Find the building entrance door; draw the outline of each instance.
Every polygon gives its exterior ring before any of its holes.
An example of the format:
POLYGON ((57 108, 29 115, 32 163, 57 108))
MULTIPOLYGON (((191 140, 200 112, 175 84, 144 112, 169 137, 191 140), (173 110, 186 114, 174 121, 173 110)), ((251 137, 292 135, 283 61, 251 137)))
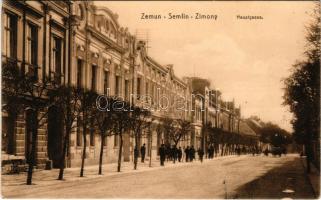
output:
POLYGON ((48 139, 47 143, 48 157, 52 162, 53 166, 53 168, 59 168, 61 163, 61 156, 63 148, 63 117, 61 113, 57 107, 53 106, 49 108, 48 117, 48 139))

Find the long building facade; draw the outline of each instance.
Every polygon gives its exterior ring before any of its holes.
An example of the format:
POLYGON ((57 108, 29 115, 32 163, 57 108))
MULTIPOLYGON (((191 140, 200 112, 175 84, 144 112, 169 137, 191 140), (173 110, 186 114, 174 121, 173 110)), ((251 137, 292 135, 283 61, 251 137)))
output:
MULTIPOLYGON (((148 55, 145 42, 138 39, 118 23, 118 15, 107 8, 95 6, 93 2, 87 1, 3 1, 2 10, 2 66, 8 62, 14 62, 26 73, 32 73, 40 83, 46 75, 60 84, 67 83, 94 91, 101 95, 119 96, 137 106, 148 105, 152 111, 153 123, 149 131, 153 134, 143 134, 139 141, 139 145, 146 144, 147 149, 151 149, 152 159, 158 159, 158 150, 161 144, 169 142, 164 134, 157 134, 157 127, 164 118, 183 119, 191 122, 193 127, 188 137, 178 143, 182 147, 192 145, 196 148, 206 148, 208 142, 204 128, 207 124, 228 131, 251 135, 255 138, 255 133, 241 120, 240 109, 235 108, 234 102, 225 102, 221 100, 219 91, 212 89, 209 80, 193 77, 185 77, 181 79, 175 75, 173 64, 162 65, 148 55), (185 109, 177 109, 177 102, 183 102, 185 109)), ((37 164, 40 168, 49 160, 55 168, 59 165, 59 155, 61 151, 64 130, 62 120, 57 109, 49 109, 46 123, 39 127, 37 141, 37 164)), ((2 154, 26 157, 30 148, 30 131, 28 127, 28 113, 21 111, 13 121, 10 113, 2 111, 2 154)), ((80 166, 83 148, 82 127, 77 123, 72 133, 68 151, 67 166, 72 167, 80 166)), ((91 127, 87 134, 86 164, 98 164, 99 154, 101 141, 96 129, 91 127)), ((109 136, 104 143, 104 163, 117 162, 120 141, 118 136, 109 136)), ((133 161, 134 139, 128 134, 124 134, 123 162, 133 161)), ((147 150, 147 158, 151 154, 147 150)))

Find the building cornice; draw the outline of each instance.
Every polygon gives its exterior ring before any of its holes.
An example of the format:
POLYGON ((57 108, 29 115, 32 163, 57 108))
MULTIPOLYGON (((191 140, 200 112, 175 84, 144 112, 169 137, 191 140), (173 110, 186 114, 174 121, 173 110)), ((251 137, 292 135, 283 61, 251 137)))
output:
POLYGON ((87 26, 85 31, 89 31, 92 35, 92 36, 96 38, 110 47, 114 49, 120 53, 122 54, 126 52, 126 50, 122 47, 107 37, 101 33, 95 30, 96 29, 89 25, 87 26))

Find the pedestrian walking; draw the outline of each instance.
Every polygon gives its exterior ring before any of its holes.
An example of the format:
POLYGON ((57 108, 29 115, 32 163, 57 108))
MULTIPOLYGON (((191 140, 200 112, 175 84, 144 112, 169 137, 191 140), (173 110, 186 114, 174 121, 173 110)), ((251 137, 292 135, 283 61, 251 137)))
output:
POLYGON ((172 150, 173 160, 174 164, 175 163, 178 157, 178 153, 177 155, 178 151, 178 150, 176 146, 174 144, 173 146, 172 150))
POLYGON ((174 146, 169 146, 169 148, 170 160, 175 162, 174 159, 174 146))
POLYGON ((215 158, 214 157, 214 153, 215 149, 214 150, 214 145, 211 145, 210 150, 211 148, 211 159, 215 158))
POLYGON ((139 153, 138 148, 139 147, 135 146, 134 151, 134 167, 135 171, 137 168, 137 164, 139 153))
POLYGON ((189 151, 189 157, 191 162, 193 162, 193 161, 195 158, 195 150, 193 146, 194 145, 192 145, 189 151))
POLYGON ((185 151, 185 156, 186 162, 189 162, 190 149, 188 145, 186 149, 185 147, 184 153, 185 151))
POLYGON ((204 151, 200 148, 199 147, 198 152, 199 159, 202 163, 203 161, 204 151))
POLYGON ((212 157, 212 149, 213 151, 212 146, 211 144, 208 149, 207 155, 208 159, 211 159, 212 157))
POLYGON ((241 149, 238 145, 237 149, 237 153, 239 157, 241 154, 241 149))
POLYGON ((182 156, 182 150, 180 146, 177 151, 178 159, 179 162, 181 162, 182 156))
POLYGON ((141 145, 141 150, 140 148, 141 154, 141 162, 144 163, 145 155, 146 151, 145 142, 142 147, 141 145))
POLYGON ((167 145, 165 147, 165 156, 167 161, 171 160, 171 152, 170 147, 171 146, 167 145))
POLYGON ((206 156, 209 160, 211 157, 211 145, 209 145, 208 148, 206 155, 206 156))
POLYGON ((163 143, 159 149, 160 159, 160 165, 163 166, 164 166, 164 163, 166 155, 166 150, 164 145, 163 143))

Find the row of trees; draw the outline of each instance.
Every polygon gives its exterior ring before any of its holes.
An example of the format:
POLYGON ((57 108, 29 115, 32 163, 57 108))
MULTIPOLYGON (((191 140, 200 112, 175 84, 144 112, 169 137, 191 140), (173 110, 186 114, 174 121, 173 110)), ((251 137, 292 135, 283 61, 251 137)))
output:
MULTIPOLYGON (((119 159, 121 159, 122 139, 122 133, 129 129, 130 125, 134 124, 134 120, 130 121, 129 113, 117 108, 107 111, 101 111, 96 108, 97 93, 80 88, 73 87, 69 84, 58 85, 56 81, 46 77, 40 82, 32 75, 21 71, 15 62, 6 62, 2 67, 2 76, 3 74, 2 88, 3 102, 2 107, 8 114, 10 122, 13 126, 10 126, 8 135, 14 135, 14 125, 19 114, 25 112, 27 116, 27 126, 26 130, 30 132, 31 137, 26 139, 31 145, 26 148, 26 159, 28 167, 27 185, 32 184, 32 178, 33 168, 36 164, 36 147, 37 143, 38 129, 47 123, 46 119, 51 108, 56 107, 63 118, 64 130, 61 130, 63 134, 62 149, 58 179, 61 180, 63 179, 65 165, 65 159, 69 151, 70 135, 78 123, 82 125, 84 145, 80 176, 84 176, 84 169, 86 153, 86 135, 89 125, 95 127, 99 130, 101 137, 102 145, 100 153, 99 174, 102 174, 103 143, 108 135, 115 134, 119 135, 121 140, 120 147, 119 159)), ((123 109, 128 110, 129 104, 123 101, 117 101, 123 104, 123 109)), ((135 113, 138 118, 141 113, 139 109, 135 108, 135 113)), ((116 99, 110 98, 108 103, 115 103, 116 99)), ((120 172, 120 161, 118 168, 120 172)), ((107 104, 107 99, 105 99, 105 104, 107 104)))
POLYGON ((254 148, 257 144, 257 138, 233 132, 231 132, 225 131, 219 128, 213 127, 209 124, 206 127, 206 129, 208 141, 209 146, 213 146, 215 151, 216 152, 220 152, 221 156, 229 154, 230 152, 234 152, 235 148, 241 146, 254 148))
POLYGON ((291 144, 292 142, 292 136, 285 130, 281 128, 277 125, 269 122, 270 123, 265 123, 261 129, 260 130, 260 141, 262 141, 264 143, 268 143, 274 146, 279 147, 283 146, 284 145, 291 144))
POLYGON ((307 158, 307 171, 310 172, 310 162, 313 161, 317 167, 320 167, 320 103, 320 26, 320 2, 316 2, 316 6, 312 15, 312 19, 310 23, 306 28, 306 48, 304 54, 304 58, 296 62, 292 67, 291 75, 284 80, 285 86, 284 101, 284 105, 288 105, 294 116, 292 123, 294 131, 293 136, 298 144, 303 144, 305 147, 307 158))
MULTIPOLYGON (((80 173, 80 177, 84 177, 85 161, 86 155, 87 133, 89 129, 94 129, 99 133, 101 142, 100 147, 98 174, 102 174, 103 150, 107 143, 105 143, 108 136, 116 135, 120 139, 119 147, 117 171, 120 172, 121 166, 123 143, 124 134, 128 134, 135 139, 135 149, 138 149, 139 141, 144 132, 151 133, 150 129, 153 121, 150 111, 132 105, 116 97, 100 97, 96 92, 82 88, 75 87, 70 84, 59 84, 48 77, 44 77, 42 81, 35 79, 33 75, 28 74, 21 71, 15 62, 8 62, 2 66, 3 81, 2 88, 3 102, 2 106, 12 121, 12 125, 16 121, 19 114, 24 112, 29 113, 28 122, 31 138, 30 139, 31 148, 26 148, 27 154, 26 159, 29 166, 28 168, 27 185, 32 184, 32 178, 33 168, 36 164, 36 148, 39 128, 47 124, 48 115, 51 109, 55 108, 61 116, 63 120, 62 141, 62 150, 59 168, 58 180, 63 180, 66 157, 69 157, 70 134, 77 129, 75 127, 81 125, 83 141, 83 149, 80 173), (149 129, 149 131, 142 131, 145 129, 149 129)), ((163 133, 176 145, 191 129, 190 122, 183 120, 177 120, 166 118, 156 123, 157 138, 163 133)), ((134 168, 137 169, 137 159, 138 155, 134 153, 134 168)), ((14 134, 14 127, 8 134, 14 134)))

